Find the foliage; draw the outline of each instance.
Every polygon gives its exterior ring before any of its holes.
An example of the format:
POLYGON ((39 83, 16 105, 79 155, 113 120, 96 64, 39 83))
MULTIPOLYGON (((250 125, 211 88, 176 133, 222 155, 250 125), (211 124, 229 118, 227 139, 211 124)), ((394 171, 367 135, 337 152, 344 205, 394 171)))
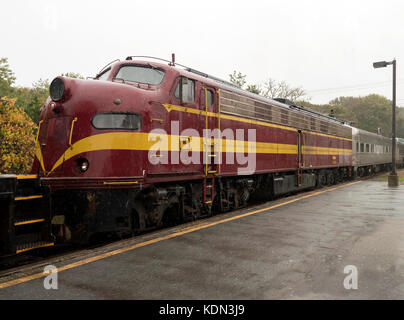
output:
POLYGON ((62 76, 67 77, 79 79, 84 79, 84 78, 80 73, 68 72, 64 74, 62 74, 62 76))
MULTIPOLYGON (((16 79, 13 72, 9 67, 8 60, 7 58, 0 58, 0 96, 6 96, 16 98, 15 105, 16 107, 24 109, 26 113, 30 116, 33 121, 37 124, 39 123, 39 119, 40 109, 49 95, 49 88, 50 84, 48 79, 40 79, 36 82, 34 82, 31 88, 25 87, 14 87, 13 85, 16 79)), ((85 79, 80 73, 70 72, 61 75, 63 76, 80 79, 85 79)))
POLYGON ((300 87, 291 87, 284 81, 279 82, 273 79, 269 78, 268 80, 264 82, 262 90, 260 94, 267 98, 283 98, 288 99, 292 101, 295 101, 300 98, 306 96, 306 92, 300 87))
POLYGON ((37 130, 37 126, 23 110, 15 106, 15 99, 9 99, 4 97, 0 99, 0 174, 11 173, 17 174, 20 173, 29 173, 31 169, 35 151, 35 134, 37 130))
POLYGON ((259 85, 255 85, 256 84, 252 85, 247 85, 247 86, 246 90, 253 93, 257 94, 261 94, 261 89, 259 85))
POLYGON ((239 72, 237 73, 234 69, 233 74, 229 74, 230 80, 231 83, 238 85, 242 89, 246 82, 245 77, 246 79, 246 75, 244 75, 239 72))
MULTIPOLYGON (((285 98, 293 101, 298 105, 344 120, 356 127, 372 132, 377 133, 380 127, 383 136, 391 137, 392 109, 392 102, 383 96, 376 94, 372 94, 362 97, 339 97, 334 99, 327 104, 320 105, 311 103, 304 97, 307 97, 305 90, 300 87, 291 87, 284 81, 279 82, 270 78, 262 84, 246 84, 246 76, 239 72, 235 71, 230 76, 230 81, 238 85, 242 88, 246 85, 246 90, 263 96, 267 98, 285 98)), ((404 137, 404 108, 397 108, 396 121, 396 133, 397 137, 404 137)))
MULTIPOLYGON (((284 81, 279 82, 270 78, 262 84, 247 84, 246 90, 253 93, 261 95, 267 98, 283 98, 295 101, 304 97, 306 94, 305 90, 300 87, 291 87, 284 81)), ((243 88, 246 83, 246 75, 244 75, 240 72, 233 71, 233 74, 229 75, 231 82, 243 88)))
POLYGON ((16 106, 25 110, 26 112, 37 125, 39 120, 40 109, 49 95, 49 81, 40 79, 40 80, 34 83, 32 88, 20 87, 14 88, 14 97, 17 98, 16 102, 16 106))
MULTIPOLYGON (((363 97, 339 97, 324 105, 316 105, 303 101, 298 101, 297 104, 325 114, 330 114, 332 109, 335 117, 341 119, 351 122, 357 127, 361 129, 376 133, 378 133, 378 128, 382 129, 382 134, 387 137, 391 137, 392 109, 392 101, 380 95, 375 94, 371 94, 363 97)), ((397 108, 396 117, 396 133, 397 137, 404 137, 404 108, 397 108)))
MULTIPOLYGON (((34 83, 31 88, 23 87, 14 87, 13 85, 16 79, 13 72, 9 67, 7 58, 0 58, 0 97, 5 97, 0 99, 0 174, 9 173, 26 173, 30 171, 34 157, 35 147, 35 136, 39 119, 40 109, 46 100, 49 94, 49 81, 41 79, 34 83), (14 98, 6 98, 6 96, 14 98)), ((78 73, 69 72, 61 76, 84 79, 82 75, 78 73)))
POLYGON ((311 104, 310 102, 304 101, 299 101, 300 100, 296 101, 296 105, 302 106, 327 115, 332 115, 336 118, 347 121, 348 122, 354 124, 352 125, 357 125, 358 121, 357 115, 350 109, 346 108, 343 106, 339 106, 327 104, 320 105, 316 104, 311 104))
POLYGON ((16 78, 15 78, 14 74, 9 67, 8 60, 7 58, 0 58, 0 97, 9 94, 11 90, 11 85, 15 82, 16 78))

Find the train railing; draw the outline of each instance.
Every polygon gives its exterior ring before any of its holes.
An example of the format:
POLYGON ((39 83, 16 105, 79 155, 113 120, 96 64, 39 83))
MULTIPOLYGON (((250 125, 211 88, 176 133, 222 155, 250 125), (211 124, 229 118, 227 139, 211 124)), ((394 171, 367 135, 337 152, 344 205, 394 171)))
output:
POLYGON ((49 193, 45 187, 41 186, 39 178, 35 175, 0 175, 0 256, 17 254, 35 249, 54 245, 54 240, 51 232, 50 209, 49 193))

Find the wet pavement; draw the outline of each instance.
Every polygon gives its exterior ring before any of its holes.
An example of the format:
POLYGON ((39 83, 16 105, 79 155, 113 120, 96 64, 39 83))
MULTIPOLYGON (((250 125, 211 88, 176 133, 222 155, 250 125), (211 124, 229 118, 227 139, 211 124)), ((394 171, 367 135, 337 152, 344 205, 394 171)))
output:
MULTIPOLYGON (((290 203, 267 210, 263 209, 275 204, 271 202, 238 213, 261 211, 246 216, 182 234, 180 234, 91 262, 80 264, 58 273, 58 289, 45 289, 43 277, 0 289, 0 299, 404 299, 404 185, 398 188, 388 188, 386 182, 368 180, 317 194, 315 192, 298 195, 291 199, 303 198, 292 202, 289 197, 279 201, 290 203), (346 289, 344 284, 356 284, 352 270, 357 270, 357 289, 346 289), (346 266, 351 266, 348 273, 343 273, 346 266)), ((223 215, 213 221, 225 220, 230 215, 223 215)), ((56 265, 61 266, 71 263, 67 260, 56 265)))

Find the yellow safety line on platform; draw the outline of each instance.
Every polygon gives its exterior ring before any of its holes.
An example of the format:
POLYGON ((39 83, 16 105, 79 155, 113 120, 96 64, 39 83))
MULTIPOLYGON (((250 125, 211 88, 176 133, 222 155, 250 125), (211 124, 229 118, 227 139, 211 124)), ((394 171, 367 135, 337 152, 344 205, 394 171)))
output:
MULTIPOLYGON (((357 181, 325 190, 312 193, 304 196, 267 207, 256 210, 218 221, 202 225, 195 227, 191 227, 181 231, 157 238, 112 251, 82 260, 63 266, 57 268, 58 273, 59 272, 77 267, 96 261, 145 246, 165 240, 173 238, 196 231, 210 227, 227 222, 235 220, 258 213, 276 208, 304 199, 321 194, 338 189, 356 184, 363 181, 357 181)), ((32 275, 2 283, 0 283, 0 289, 23 283, 40 278, 44 277, 48 274, 42 273, 38 273, 32 275)))

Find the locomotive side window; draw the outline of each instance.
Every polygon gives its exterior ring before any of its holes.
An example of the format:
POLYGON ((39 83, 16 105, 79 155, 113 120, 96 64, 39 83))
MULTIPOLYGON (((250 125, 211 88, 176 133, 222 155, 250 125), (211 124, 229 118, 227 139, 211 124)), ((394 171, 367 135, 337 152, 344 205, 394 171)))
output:
POLYGON ((207 90, 207 103, 208 105, 212 105, 213 103, 213 94, 211 90, 207 90))
POLYGON ((175 97, 179 99, 180 99, 180 87, 181 81, 178 81, 174 94, 175 97))
POLYGON ((175 97, 182 100, 180 101, 183 103, 191 103, 195 101, 195 82, 192 80, 188 78, 182 77, 178 83, 174 94, 175 97), (181 85, 182 87, 182 98, 181 95, 181 85))
MULTIPOLYGON (((208 89, 207 89, 206 93, 207 99, 207 105, 210 106, 213 104, 213 94, 212 90, 208 89)), ((201 92, 201 104, 204 108, 205 104, 205 90, 202 89, 201 92)))
POLYGON ((95 115, 92 119, 92 124, 94 128, 99 129, 113 129, 134 130, 139 130, 141 127, 141 116, 137 114, 133 113, 101 113, 95 115))
POLYGON ((116 78, 134 82, 144 83, 152 85, 159 85, 162 81, 165 75, 165 71, 161 69, 150 66, 126 65, 128 66, 122 66, 119 70, 115 77, 116 78))

